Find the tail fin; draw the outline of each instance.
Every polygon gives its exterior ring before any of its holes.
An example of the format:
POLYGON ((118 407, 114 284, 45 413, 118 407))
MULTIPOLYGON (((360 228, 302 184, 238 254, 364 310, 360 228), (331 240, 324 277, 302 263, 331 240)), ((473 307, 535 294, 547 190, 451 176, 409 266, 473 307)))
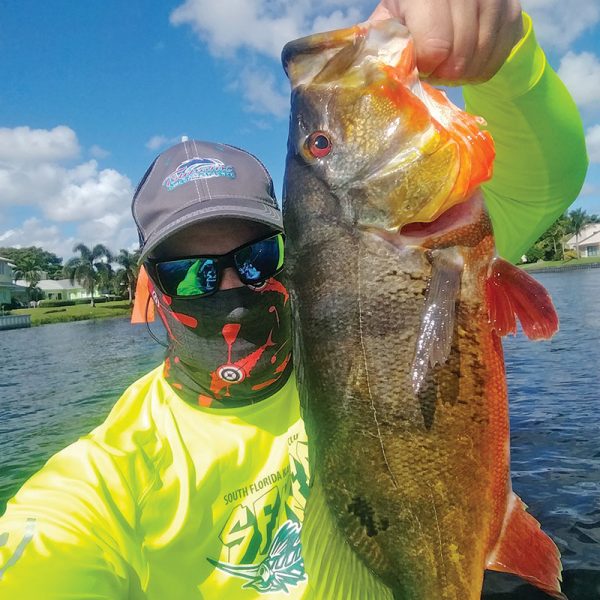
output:
POLYGON ((561 592, 560 585, 562 569, 559 550, 551 539, 541 530, 538 521, 525 510, 526 506, 516 494, 511 493, 500 537, 488 558, 486 568, 491 570, 515 574, 558 600, 567 600, 566 596, 561 592))

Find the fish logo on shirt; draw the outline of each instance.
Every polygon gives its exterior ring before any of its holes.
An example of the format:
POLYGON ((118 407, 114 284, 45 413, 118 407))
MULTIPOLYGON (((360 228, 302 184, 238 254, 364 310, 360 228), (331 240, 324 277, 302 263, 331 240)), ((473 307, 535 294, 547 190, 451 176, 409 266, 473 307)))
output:
POLYGON ((280 592, 289 593, 288 586, 295 586, 306 579, 304 568, 304 563, 301 553, 300 535, 301 525, 289 519, 279 529, 275 535, 264 560, 257 564, 234 564, 222 562, 207 558, 210 563, 222 571, 231 575, 248 580, 241 588, 252 588, 261 593, 280 592))

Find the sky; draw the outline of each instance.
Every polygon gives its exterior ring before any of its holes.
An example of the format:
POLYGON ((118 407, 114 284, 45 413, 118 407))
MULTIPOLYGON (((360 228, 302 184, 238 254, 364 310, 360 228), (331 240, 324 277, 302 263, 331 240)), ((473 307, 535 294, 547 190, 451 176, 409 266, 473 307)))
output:
MULTIPOLYGON (((68 260, 76 243, 105 243, 113 252, 137 247, 137 237, 129 209, 134 188, 156 155, 183 136, 228 143, 244 148, 260 157, 272 174, 279 197, 282 184, 287 140, 289 91, 278 55, 285 42, 303 35, 351 25, 367 18, 376 3, 363 0, 134 0, 88 0, 79 3, 72 0, 5 0, 0 7, 0 246, 40 246, 68 260)), ((591 165, 583 189, 574 206, 600 215, 600 0, 522 0, 523 6, 532 16, 538 39, 577 102, 583 118, 591 165)))

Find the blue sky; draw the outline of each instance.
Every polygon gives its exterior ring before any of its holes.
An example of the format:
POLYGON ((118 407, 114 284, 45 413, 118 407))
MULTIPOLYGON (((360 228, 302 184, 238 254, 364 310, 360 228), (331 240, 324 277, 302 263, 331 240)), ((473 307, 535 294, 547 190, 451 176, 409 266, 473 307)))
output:
MULTIPOLYGON (((316 31, 349 25, 368 17, 376 2, 344 0, 176 0, 172 1, 58 0, 47 2, 21 0, 0 6, 0 246, 40 245, 67 259, 75 242, 104 243, 115 251, 136 246, 136 236, 129 210, 133 189, 155 155, 183 135, 235 144, 257 154, 272 172, 277 191, 281 191, 287 135, 287 83, 277 58, 284 41, 316 31)), ((592 161, 584 189, 575 206, 600 214, 600 0, 523 0, 524 8, 532 14, 538 35, 551 63, 567 83, 582 112, 592 161)))

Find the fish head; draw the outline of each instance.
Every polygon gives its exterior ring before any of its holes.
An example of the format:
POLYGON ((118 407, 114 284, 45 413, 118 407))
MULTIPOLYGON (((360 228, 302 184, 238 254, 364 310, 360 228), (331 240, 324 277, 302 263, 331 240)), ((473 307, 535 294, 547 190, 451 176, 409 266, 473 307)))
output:
POLYGON ((407 29, 396 20, 390 19, 308 37, 288 43, 283 50, 283 62, 292 86, 292 103, 288 149, 288 162, 295 161, 308 169, 305 173, 317 178, 330 194, 330 204, 326 209, 339 221, 348 225, 397 232, 407 224, 433 221, 453 206, 468 199, 476 186, 491 176, 491 165, 494 153, 491 136, 480 129, 481 121, 455 107, 442 92, 420 81, 416 65, 414 45, 407 29))

